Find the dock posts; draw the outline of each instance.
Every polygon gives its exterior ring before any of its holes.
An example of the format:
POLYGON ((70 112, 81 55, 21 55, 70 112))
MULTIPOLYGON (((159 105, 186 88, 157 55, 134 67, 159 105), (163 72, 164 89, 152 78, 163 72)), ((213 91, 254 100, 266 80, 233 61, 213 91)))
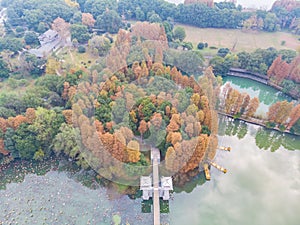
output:
POLYGON ((219 147, 218 148, 218 149, 226 151, 231 151, 231 147, 227 147, 221 146, 219 147))

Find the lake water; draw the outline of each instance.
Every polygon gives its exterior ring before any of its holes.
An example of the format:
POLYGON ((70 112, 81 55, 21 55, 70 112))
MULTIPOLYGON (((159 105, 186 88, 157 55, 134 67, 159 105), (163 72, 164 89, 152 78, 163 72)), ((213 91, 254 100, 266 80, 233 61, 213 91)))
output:
POLYGON ((292 136, 287 137, 277 132, 271 132, 263 129, 257 126, 237 122, 228 130, 228 122, 225 120, 220 123, 220 134, 219 139, 222 145, 227 146, 231 146, 233 150, 230 153, 218 151, 216 158, 216 162, 228 169, 227 174, 223 174, 212 168, 212 180, 196 187, 190 194, 184 193, 174 194, 174 199, 170 204, 170 216, 171 224, 224 225, 239 224, 248 225, 279 225, 286 224, 295 225, 299 224, 300 218, 300 206, 299 202, 300 196, 300 139, 292 136), (271 136, 276 136, 266 150, 260 149, 257 145, 261 146, 259 136, 264 132, 271 136), (298 150, 292 151, 283 147, 288 141, 294 146, 289 148, 298 150), (272 153, 271 148, 279 145, 278 149, 272 153), (243 126, 246 126, 247 130, 245 135, 243 126))
POLYGON ((223 78, 224 85, 227 81, 228 82, 230 83, 231 87, 237 90, 242 93, 245 92, 249 94, 251 98, 256 97, 258 97, 260 101, 260 105, 258 109, 257 110, 256 114, 261 116, 265 116, 268 111, 269 106, 275 103, 275 102, 287 100, 292 102, 292 98, 273 88, 264 84, 262 84, 258 82, 243 78, 233 77, 228 76, 223 78))

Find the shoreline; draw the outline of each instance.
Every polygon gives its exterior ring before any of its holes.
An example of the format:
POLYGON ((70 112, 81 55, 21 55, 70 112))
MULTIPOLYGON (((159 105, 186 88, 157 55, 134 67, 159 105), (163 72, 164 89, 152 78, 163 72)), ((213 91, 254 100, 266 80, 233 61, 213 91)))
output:
POLYGON ((252 118, 245 118, 243 117, 235 118, 234 115, 228 114, 224 112, 217 110, 216 110, 219 115, 225 116, 233 119, 236 120, 245 121, 243 122, 249 123, 251 124, 260 126, 264 128, 280 132, 284 134, 294 135, 295 136, 299 137, 300 135, 300 134, 294 133, 292 133, 288 130, 281 131, 278 127, 267 127, 265 123, 263 122, 268 122, 268 121, 252 118))
POLYGON ((270 81, 269 77, 259 74, 255 74, 249 71, 243 69, 235 68, 230 68, 230 69, 226 76, 238 77, 239 78, 249 79, 274 88, 279 91, 280 91, 295 100, 297 100, 300 98, 297 96, 295 96, 289 93, 284 93, 283 91, 283 87, 277 85, 271 81, 270 81))

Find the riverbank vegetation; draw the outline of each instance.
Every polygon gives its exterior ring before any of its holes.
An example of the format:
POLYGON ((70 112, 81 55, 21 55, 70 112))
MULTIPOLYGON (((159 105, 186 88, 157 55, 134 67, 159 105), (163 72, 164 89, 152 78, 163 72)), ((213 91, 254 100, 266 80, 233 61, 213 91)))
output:
POLYGON ((219 108, 220 112, 231 117, 244 120, 248 122, 274 129, 281 131, 289 132, 293 134, 300 134, 299 132, 300 104, 295 105, 293 102, 281 101, 277 102, 270 106, 266 116, 264 117, 255 115, 256 110, 259 106, 259 99, 255 97, 256 98, 251 99, 248 93, 241 93, 231 87, 228 82, 223 88, 221 95, 221 100, 219 108))

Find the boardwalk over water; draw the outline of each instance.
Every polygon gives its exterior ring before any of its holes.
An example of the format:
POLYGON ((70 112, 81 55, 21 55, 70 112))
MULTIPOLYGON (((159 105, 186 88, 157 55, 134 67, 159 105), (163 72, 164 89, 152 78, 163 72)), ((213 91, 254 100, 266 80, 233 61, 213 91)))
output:
POLYGON ((234 68, 230 68, 230 69, 227 75, 232 76, 243 78, 251 79, 252 80, 268 85, 269 78, 266 76, 259 74, 250 72, 246 70, 242 69, 234 68))
POLYGON ((158 149, 156 148, 151 148, 151 153, 153 172, 153 176, 152 174, 153 182, 153 199, 154 217, 154 225, 160 225, 160 209, 159 190, 159 171, 158 166, 160 162, 160 153, 158 149))
POLYGON ((143 192, 142 199, 145 200, 149 200, 151 197, 153 201, 153 207, 154 225, 160 225, 160 199, 161 197, 164 201, 168 201, 170 197, 169 191, 173 191, 173 186, 172 179, 171 177, 167 177, 161 176, 160 178, 159 171, 160 157, 160 153, 159 149, 155 148, 151 148, 151 152, 152 172, 152 176, 142 176, 140 180, 140 188, 143 192))

